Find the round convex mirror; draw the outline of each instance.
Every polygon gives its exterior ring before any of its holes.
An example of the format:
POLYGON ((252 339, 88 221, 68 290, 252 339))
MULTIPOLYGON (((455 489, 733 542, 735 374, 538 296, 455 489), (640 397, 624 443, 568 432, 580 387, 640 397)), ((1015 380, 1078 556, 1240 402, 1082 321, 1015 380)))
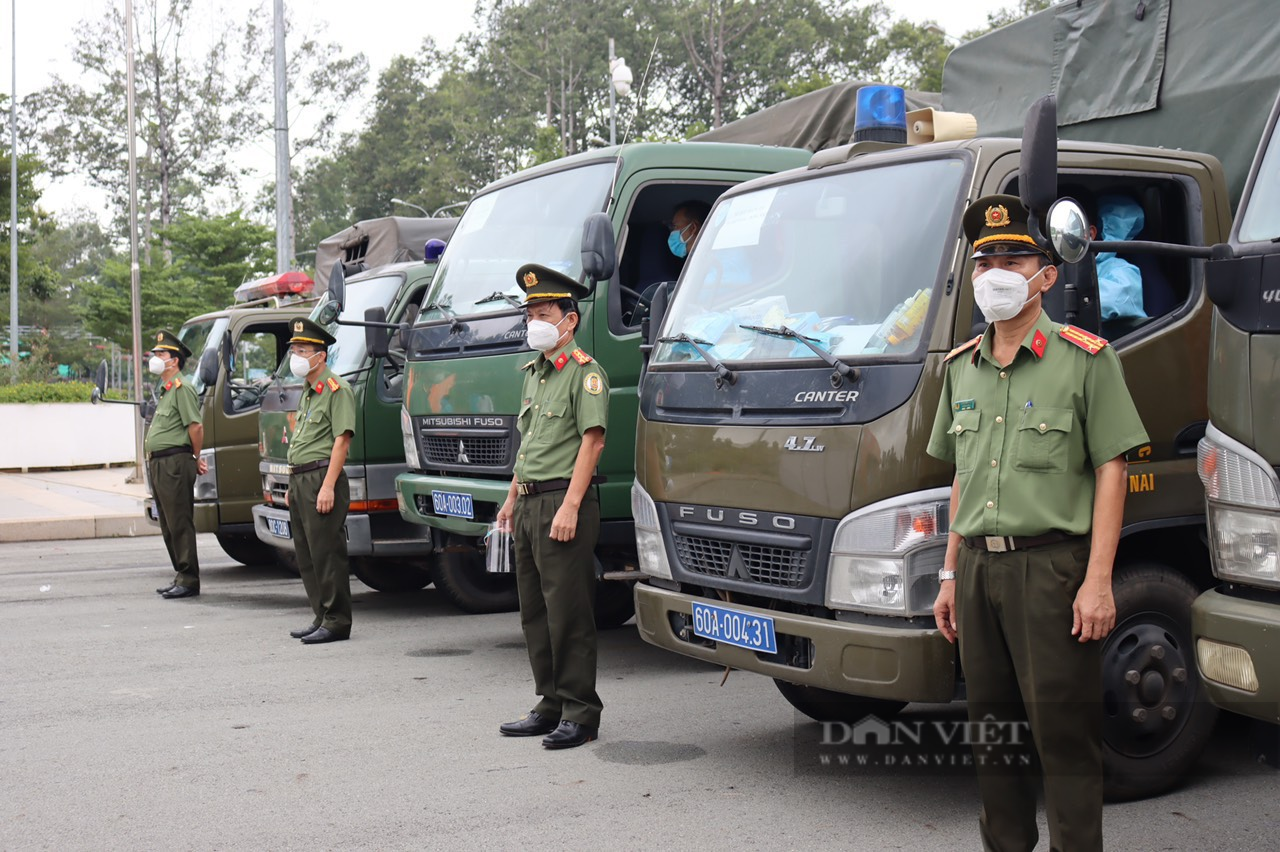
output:
POLYGON ((1056 253, 1067 263, 1077 263, 1086 257, 1089 251, 1090 241, 1088 221, 1079 203, 1070 198, 1063 198, 1055 202, 1049 209, 1047 220, 1050 241, 1056 253))
POLYGON ((327 327, 337 319, 341 310, 341 306, 335 301, 329 301, 323 306, 316 319, 319 325, 327 327))

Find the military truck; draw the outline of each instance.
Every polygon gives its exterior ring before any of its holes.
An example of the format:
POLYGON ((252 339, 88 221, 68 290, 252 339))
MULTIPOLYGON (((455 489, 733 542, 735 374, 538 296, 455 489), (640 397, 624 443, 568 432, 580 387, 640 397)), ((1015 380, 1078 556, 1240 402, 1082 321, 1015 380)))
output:
MULTIPOLYGON (((515 271, 524 263, 537 262, 594 284, 594 294, 582 302, 583 317, 576 339, 608 372, 611 387, 609 431, 599 470, 608 480, 599 487, 602 521, 597 573, 606 578, 634 576, 635 550, 628 495, 632 478, 641 321, 658 284, 676 279, 680 262, 667 247, 670 217, 680 202, 711 202, 729 186, 805 162, 807 151, 757 146, 691 143, 687 144, 628 144, 571 156, 517 173, 483 188, 466 207, 411 334, 408 348, 409 370, 402 427, 409 472, 396 478, 402 516, 433 529, 441 552, 435 567, 436 586, 465 610, 484 611, 514 608, 518 601, 511 573, 486 574, 479 546, 506 495, 518 451, 517 419, 521 415, 519 366, 530 358, 515 271)), ((602 625, 623 623, 632 615, 631 585, 621 582, 598 585, 597 622, 602 625)))
MULTIPOLYGON (((314 304, 314 281, 302 271, 291 271, 244 283, 236 289, 234 306, 189 319, 176 333, 192 352, 184 371, 201 399, 204 440, 201 456, 208 464, 207 472, 196 478, 194 515, 196 532, 213 533, 225 554, 244 564, 272 563, 276 551, 261 544, 254 533, 251 510, 261 497, 261 484, 257 473, 258 437, 258 413, 273 370, 287 349, 288 319, 314 304)), ((144 514, 153 525, 159 523, 152 497, 144 499, 144 514)))
MULTIPOLYGON (((393 480, 405 467, 399 430, 405 364, 403 346, 367 346, 368 331, 380 331, 385 345, 385 327, 411 321, 435 272, 439 254, 458 219, 389 217, 362 221, 320 243, 316 268, 328 271, 326 292, 309 316, 333 333, 337 341, 329 350, 329 366, 349 380, 358 402, 358 424, 345 467, 351 490, 351 503, 345 527, 352 572, 365 584, 381 592, 417 590, 430 583, 433 544, 427 528, 405 522, 398 513, 393 480)), ((265 393, 259 424, 259 503, 251 509, 258 542, 292 552, 293 542, 285 497, 289 485, 287 451, 304 382, 289 373, 286 354, 265 393)))

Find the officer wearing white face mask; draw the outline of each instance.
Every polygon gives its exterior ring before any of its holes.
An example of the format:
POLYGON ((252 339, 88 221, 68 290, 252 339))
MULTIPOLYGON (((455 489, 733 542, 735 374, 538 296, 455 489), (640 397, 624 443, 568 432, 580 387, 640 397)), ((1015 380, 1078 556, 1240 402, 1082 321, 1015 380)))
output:
POLYGON ((522 438, 509 493, 496 518, 499 528, 513 533, 522 626, 534 678, 534 689, 541 699, 525 717, 498 726, 503 736, 545 736, 541 743, 548 749, 572 748, 597 739, 602 703, 596 691, 597 640, 593 614, 596 584, 594 550, 599 535, 600 517, 595 471, 604 446, 609 390, 605 371, 574 342, 580 315, 578 301, 590 293, 581 283, 546 267, 530 264, 519 268, 516 281, 526 293, 529 346, 541 353, 526 364, 518 426, 522 438))
POLYGON ((1149 441, 1125 384, 1118 357, 1105 340, 1080 329, 1052 322, 1041 308, 1041 297, 1058 279, 1051 257, 1028 232, 1026 210, 1015 196, 997 195, 979 199, 964 214, 965 233, 974 246, 973 297, 989 324, 985 333, 950 352, 928 453, 957 466, 951 492, 949 537, 934 613, 939 631, 959 647, 970 720, 1021 734, 974 747, 982 801, 980 832, 985 850, 1028 850, 1037 846, 1037 786, 1042 779, 1052 849, 1073 851, 1102 849, 1101 643, 1116 623, 1110 576, 1120 533, 1127 482, 1126 452, 1149 441))

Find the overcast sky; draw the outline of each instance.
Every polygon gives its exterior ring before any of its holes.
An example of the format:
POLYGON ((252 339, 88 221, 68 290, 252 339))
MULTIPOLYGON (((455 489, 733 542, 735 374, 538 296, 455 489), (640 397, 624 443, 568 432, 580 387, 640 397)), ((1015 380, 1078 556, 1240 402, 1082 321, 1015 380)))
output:
MULTIPOLYGON (((369 60, 372 81, 395 55, 412 53, 429 34, 444 48, 472 27, 473 0, 329 0, 285 1, 296 28, 307 33, 322 23, 329 39, 339 41, 352 51, 363 52, 369 60)), ((123 8, 124 0, 27 0, 17 3, 17 56, 16 85, 19 98, 46 85, 53 74, 73 76, 77 70, 70 58, 74 22, 100 20, 112 5, 123 8)), ((1013 0, 884 0, 894 16, 916 21, 934 20, 949 34, 956 35, 985 24, 988 12, 1013 4, 1013 0)), ((45 188, 43 205, 56 213, 76 207, 99 207, 98 195, 70 178, 45 188)), ((0 15, 4 80, 6 96, 13 91, 12 13, 11 1, 0 15)), ((220 9, 228 15, 243 14, 254 7, 271 8, 273 0, 194 0, 194 7, 209 15, 220 9)), ((264 168, 266 180, 273 177, 269 162, 264 168)))

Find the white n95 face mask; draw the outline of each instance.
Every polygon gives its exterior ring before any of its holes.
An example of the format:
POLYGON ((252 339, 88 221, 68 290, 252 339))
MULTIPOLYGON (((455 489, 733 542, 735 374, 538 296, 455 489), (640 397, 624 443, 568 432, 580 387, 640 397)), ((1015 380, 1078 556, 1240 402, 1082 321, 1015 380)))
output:
POLYGON ((296 378, 305 379, 311 368, 311 362, 307 357, 296 354, 291 354, 289 363, 291 372, 296 378))
POLYGON ((1005 269, 990 269, 973 280, 975 301, 987 322, 1001 321, 1011 319, 1017 315, 1039 292, 1028 297, 1028 284, 1041 274, 1048 267, 1043 267, 1029 279, 1016 271, 1005 269))
POLYGON ((152 355, 148 362, 148 368, 150 373, 154 375, 161 375, 164 371, 166 362, 162 358, 152 355))
POLYGON ((544 352, 553 348, 556 344, 560 337, 559 325, 567 318, 567 314, 559 323, 555 324, 540 320, 528 320, 527 325, 527 332, 526 339, 530 348, 544 352))

